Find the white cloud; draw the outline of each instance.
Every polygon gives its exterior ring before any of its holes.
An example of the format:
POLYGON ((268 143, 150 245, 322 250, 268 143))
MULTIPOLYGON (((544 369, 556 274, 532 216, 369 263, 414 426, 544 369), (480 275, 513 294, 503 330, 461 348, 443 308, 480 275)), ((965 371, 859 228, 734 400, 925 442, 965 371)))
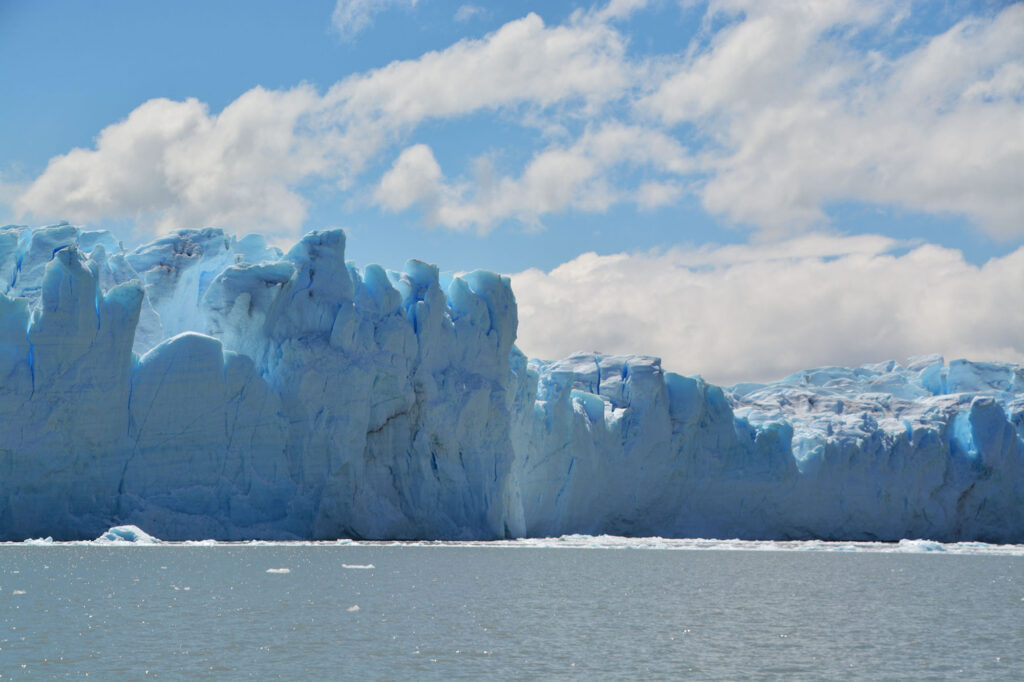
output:
POLYGON ((332 26, 342 39, 351 40, 359 33, 369 27, 372 23, 375 15, 384 11, 389 7, 395 5, 407 5, 412 8, 417 4, 417 0, 337 0, 332 16, 332 26))
POLYGON ((301 87, 287 91, 250 90, 216 115, 211 115, 205 105, 194 99, 179 102, 163 99, 148 100, 122 121, 105 128, 97 138, 95 149, 76 149, 52 159, 45 170, 14 203, 17 210, 39 219, 64 219, 87 223, 109 218, 137 219, 141 230, 215 224, 244 230, 298 231, 306 215, 305 200, 293 189, 296 183, 327 168, 327 161, 315 135, 303 121, 319 98, 311 88, 301 87))
POLYGON ((426 53, 417 59, 395 62, 379 69, 349 77, 331 87, 324 97, 322 117, 337 123, 338 133, 330 144, 345 149, 346 163, 342 171, 342 185, 350 181, 379 150, 404 138, 424 120, 452 119, 476 112, 521 109, 534 112, 557 108, 562 115, 581 117, 599 109, 603 103, 621 96, 635 78, 624 57, 625 45, 622 36, 608 26, 586 22, 549 27, 535 14, 529 14, 480 39, 462 40, 442 51, 426 53))
MULTIPOLYGON (((601 212, 616 202, 631 201, 643 208, 669 205, 695 189, 710 212, 759 229, 763 237, 779 238, 827 223, 825 210, 832 202, 863 201, 927 212, 965 214, 996 237, 1024 234, 1024 105, 1024 4, 987 19, 968 19, 897 58, 854 46, 858 42, 880 41, 908 17, 905 5, 847 0, 800 3, 724 0, 710 4, 706 24, 711 28, 725 15, 732 20, 709 35, 708 49, 696 50, 697 41, 668 68, 658 63, 629 63, 621 49, 622 37, 608 42, 618 47, 603 52, 615 66, 616 86, 600 93, 607 98, 624 95, 640 116, 655 114, 655 121, 618 123, 608 118, 588 126, 582 136, 569 144, 560 142, 538 152, 518 176, 495 177, 489 172, 449 181, 438 176, 436 192, 421 198, 428 222, 456 229, 489 230, 494 223, 508 218, 539 226, 545 214, 571 208, 601 212), (619 168, 646 164, 643 147, 618 146, 616 159, 597 158, 587 150, 594 130, 620 128, 668 141, 669 148, 681 148, 675 132, 682 125, 694 127, 681 131, 699 147, 691 162, 664 169, 638 186, 614 176, 619 168), (655 79, 646 95, 644 77, 655 79)), ((609 33, 608 22, 643 7, 644 2, 622 1, 574 15, 572 27, 585 33, 588 25, 609 33)))
POLYGON ((532 14, 507 24, 480 40, 462 40, 442 51, 427 53, 415 60, 399 61, 370 72, 345 79, 331 88, 325 99, 336 106, 334 114, 342 119, 366 123, 381 119, 389 127, 412 126, 428 118, 449 118, 484 109, 494 109, 528 103, 542 108, 573 99, 593 106, 621 94, 631 83, 633 75, 624 58, 625 42, 618 32, 603 24, 579 23, 548 27, 538 15, 532 14))
POLYGON ((63 219, 90 223, 107 218, 137 219, 141 232, 211 224, 235 229, 297 234, 307 213, 299 185, 320 179, 348 188, 372 158, 428 118, 448 118, 505 107, 592 107, 618 94, 631 81, 624 66, 622 37, 610 28, 590 23, 548 27, 534 14, 508 24, 482 39, 461 41, 446 49, 344 79, 322 96, 307 85, 286 91, 250 90, 216 115, 199 101, 149 100, 99 134, 93 149, 76 149, 57 157, 15 202, 16 211, 35 220, 63 219))
MULTIPOLYGON (((1021 236, 1024 226, 1024 4, 1013 4, 992 17, 969 18, 897 56, 884 54, 885 37, 907 20, 906 3, 845 0, 780 1, 716 0, 710 3, 702 33, 674 53, 631 58, 627 18, 647 4, 644 0, 615 0, 576 12, 563 25, 549 26, 535 13, 510 22, 490 34, 343 79, 321 94, 307 85, 280 92, 254 88, 216 115, 199 101, 150 100, 102 131, 93 147, 57 156, 14 202, 16 210, 26 217, 94 222, 107 218, 136 218, 144 231, 209 224, 295 235, 303 224, 309 186, 328 184, 349 192, 366 182, 376 202, 389 211, 420 207, 431 223, 454 229, 485 232, 504 219, 538 227, 547 214, 570 209, 600 212, 621 201, 648 208, 672 205, 688 193, 698 193, 707 211, 759 229, 764 237, 782 238, 822 224, 829 203, 850 201, 894 205, 918 212, 964 214, 996 236, 1021 236), (521 169, 496 171, 481 157, 473 174, 446 178, 428 148, 400 158, 381 179, 364 177, 373 162, 397 155, 424 122, 451 123, 471 114, 493 115, 528 126, 540 140, 521 169)), ((351 0, 334 8, 339 31, 351 37, 389 4, 414 4, 413 0, 351 0)))
POLYGON ((389 210, 403 210, 415 203, 421 203, 431 223, 457 229, 475 228, 484 233, 502 219, 514 218, 528 225, 540 225, 541 216, 571 208, 600 212, 615 202, 632 201, 646 208, 662 205, 679 195, 679 188, 670 183, 647 183, 636 189, 615 187, 607 175, 615 169, 644 167, 675 174, 685 173, 693 167, 687 152, 675 139, 655 130, 610 123, 595 130, 588 130, 570 146, 553 145, 534 156, 519 177, 495 177, 485 159, 478 163, 476 175, 472 182, 446 183, 429 148, 419 145, 405 150, 382 180, 375 195, 378 204, 389 210))
POLYGON ((695 123, 716 148, 704 158, 708 179, 702 191, 703 204, 712 212, 781 235, 824 222, 824 207, 834 201, 866 201, 933 213, 952 212, 967 215, 994 236, 1024 234, 1024 21, 1024 4, 1012 5, 990 19, 968 18, 896 59, 854 47, 854 40, 869 30, 884 33, 888 24, 899 19, 893 6, 870 2, 773 3, 735 0, 713 3, 708 14, 742 11, 742 19, 713 34, 709 48, 686 57, 658 89, 639 103, 642 110, 653 113, 666 124, 695 123))
POLYGON ((471 4, 462 4, 457 10, 453 18, 457 22, 467 22, 475 17, 484 15, 485 11, 483 7, 471 4))
POLYGON ((619 21, 627 19, 634 13, 645 8, 650 4, 649 0, 610 0, 605 5, 596 7, 588 12, 581 13, 578 19, 583 18, 590 21, 601 23, 612 21, 619 21))
POLYGON ((418 202, 434 203, 437 199, 441 177, 441 170, 430 148, 422 143, 405 149, 382 179, 375 193, 375 199, 379 204, 392 211, 403 211, 418 202))
POLYGON ((528 355, 556 359, 577 350, 598 350, 610 353, 643 353, 662 357, 666 370, 702 375, 721 384, 777 378, 802 369, 825 365, 852 365, 938 352, 951 359, 1024 361, 1024 248, 979 267, 966 263, 960 252, 925 243, 900 256, 892 252, 903 245, 882 236, 838 237, 814 234, 768 247, 734 246, 644 254, 585 254, 546 273, 533 269, 511 276, 519 307, 519 345, 528 355))
POLYGON ((685 192, 677 182, 648 182, 641 185, 636 191, 636 202, 642 209, 652 209, 675 204, 685 192))

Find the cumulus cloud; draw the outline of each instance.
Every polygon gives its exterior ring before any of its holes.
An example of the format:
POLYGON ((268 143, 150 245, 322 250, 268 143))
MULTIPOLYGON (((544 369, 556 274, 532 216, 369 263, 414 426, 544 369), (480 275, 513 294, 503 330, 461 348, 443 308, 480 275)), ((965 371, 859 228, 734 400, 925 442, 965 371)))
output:
MULTIPOLYGON (((1024 233, 1024 5, 1018 3, 989 18, 969 17, 901 54, 887 56, 882 49, 907 16, 906 6, 848 0, 801 3, 722 0, 710 3, 705 20, 707 45, 697 38, 679 53, 666 59, 618 65, 615 74, 636 79, 609 90, 629 102, 636 118, 627 124, 610 118, 586 128, 581 137, 540 150, 518 176, 495 178, 488 172, 439 183, 420 203, 429 222, 457 229, 489 230, 496 221, 511 218, 535 227, 544 214, 570 209, 602 211, 612 204, 630 200, 643 208, 668 205, 695 190, 709 212, 757 229, 762 237, 780 238, 825 224, 830 203, 854 201, 891 205, 915 211, 962 214, 996 237, 1013 237, 1024 233), (675 151, 685 138, 695 150, 689 163, 653 168, 656 177, 640 185, 613 175, 624 165, 645 165, 644 147, 619 146, 617 158, 597 161, 585 151, 596 128, 617 128, 666 141, 675 151)), ((647 3, 624 0, 574 15, 575 26, 597 26, 608 32, 608 22, 626 17, 647 3)), ((619 50, 605 51, 617 65, 619 50)))
POLYGON ((538 15, 532 13, 507 24, 480 40, 465 39, 441 51, 429 52, 414 60, 398 61, 376 70, 345 79, 332 87, 325 98, 334 106, 332 114, 344 120, 365 121, 384 118, 389 126, 412 126, 426 119, 456 117, 480 110, 490 110, 526 103, 544 108, 573 98, 594 106, 618 95, 631 85, 634 75, 625 58, 625 38, 606 24, 587 22, 548 27, 538 15))
POLYGON ((700 193, 707 210, 779 235, 823 223, 828 203, 853 200, 893 205, 926 212, 965 214, 994 236, 1014 236, 1024 231, 1024 48, 1024 4, 1013 4, 991 18, 968 18, 904 54, 887 58, 880 49, 857 48, 857 41, 884 43, 890 24, 906 19, 887 3, 824 0, 802 3, 725 0, 711 3, 707 18, 741 17, 712 35, 708 48, 696 51, 678 63, 674 72, 637 106, 669 125, 696 124, 715 146, 705 159, 708 180, 700 193))
POLYGON ((563 115, 580 116, 623 94, 634 78, 624 56, 625 44, 622 35, 605 25, 591 22, 574 22, 561 26, 547 26, 537 14, 507 23, 482 39, 465 39, 441 51, 429 52, 414 60, 397 61, 379 69, 346 78, 330 88, 324 95, 317 117, 336 126, 328 145, 344 152, 344 163, 338 166, 339 182, 345 187, 364 169, 366 162, 383 149, 403 139, 425 121, 452 119, 482 111, 558 109, 563 115))
POLYGON ((814 234, 765 247, 731 246, 640 254, 597 255, 589 252, 548 272, 533 269, 511 276, 519 307, 519 345, 528 355, 556 359, 577 350, 597 350, 610 353, 638 352, 662 357, 666 370, 702 375, 721 384, 777 378, 805 368, 827 365, 851 365, 937 352, 951 358, 1024 362, 1024 248, 979 267, 966 262, 960 252, 925 243, 912 247, 882 236, 839 237, 814 234))
POLYGON ((306 215, 306 203, 293 187, 302 179, 326 169, 328 163, 316 132, 305 121, 319 97, 309 86, 286 91, 250 90, 216 115, 210 114, 206 105, 192 98, 182 102, 163 99, 148 100, 122 121, 105 128, 99 135, 94 149, 75 149, 50 161, 46 169, 14 203, 18 212, 38 218, 93 222, 108 218, 138 219, 141 229, 148 227, 161 231, 175 227, 213 224, 272 233, 280 229, 298 230, 306 215))
POLYGON ((137 219, 141 230, 162 231, 211 223, 234 229, 297 234, 306 215, 306 202, 298 187, 317 180, 348 188, 374 156, 427 119, 448 118, 505 107, 592 107, 614 95, 628 84, 621 36, 607 27, 589 22, 549 27, 534 13, 479 40, 462 40, 447 49, 346 78, 322 94, 307 85, 281 92, 255 87, 215 115, 200 101, 149 100, 99 134, 92 149, 76 149, 52 159, 43 173, 14 202, 18 214, 38 220, 63 219, 90 223, 107 218, 137 219))
MULTIPOLYGON (((648 4, 643 0, 615 0, 575 13, 561 25, 548 25, 535 13, 505 24, 493 33, 343 79, 322 93, 305 86, 274 92, 255 87, 217 114, 198 101, 150 100, 101 132, 93 147, 57 156, 14 202, 18 213, 29 218, 93 222, 108 218, 135 218, 144 229, 164 230, 202 224, 294 234, 303 226, 310 186, 362 191, 385 210, 421 210, 431 224, 485 233, 504 219, 539 227, 545 215, 571 209, 599 212, 624 201, 645 208, 667 206, 695 192, 710 213, 759 230, 762 237, 783 238, 821 226, 834 202, 865 202, 967 216, 994 236, 1024 235, 1024 4, 1015 3, 990 16, 968 17, 938 35, 915 36, 897 52, 887 48, 888 39, 908 22, 907 5, 868 0, 755 1, 712 0, 701 33, 671 54, 631 53, 628 17, 648 4), (426 122, 445 126, 475 113, 530 127, 534 145, 521 168, 493 169, 485 149, 469 173, 440 167, 431 150, 414 144, 416 131, 426 122), (367 171, 390 159, 393 165, 372 178, 367 171)), ((340 0, 335 9, 335 25, 345 35, 354 35, 390 4, 413 4, 412 0, 340 0)))
POLYGON ((417 0, 337 0, 331 19, 333 28, 343 40, 351 40, 359 33, 371 25, 376 15, 395 5, 413 7, 417 4, 417 0))
POLYGON ((375 193, 375 200, 384 207, 394 211, 401 211, 418 202, 436 203, 440 190, 441 170, 430 148, 422 143, 405 149, 382 179, 375 193))
POLYGON ((422 144, 404 150, 381 181, 375 194, 376 203, 389 210, 404 210, 414 203, 422 203, 430 223, 457 229, 475 228, 484 233, 502 219, 514 218, 528 225, 540 225, 541 216, 570 208, 600 212, 616 202, 631 201, 648 208, 664 205, 678 196, 680 188, 669 183, 646 183, 637 188, 619 187, 608 180, 612 170, 642 167, 677 174, 685 173, 694 166, 689 154, 674 138, 655 130, 612 123, 586 132, 570 146, 554 145, 536 154, 519 177, 495 177, 485 158, 478 162, 476 176, 472 182, 454 183, 445 181, 431 151, 422 144))

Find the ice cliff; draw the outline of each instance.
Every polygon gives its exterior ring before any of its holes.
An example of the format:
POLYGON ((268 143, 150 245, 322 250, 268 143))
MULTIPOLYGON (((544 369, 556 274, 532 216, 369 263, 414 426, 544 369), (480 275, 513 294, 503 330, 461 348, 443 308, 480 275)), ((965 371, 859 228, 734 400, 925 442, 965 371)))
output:
POLYGON ((183 231, 128 252, 109 234, 62 225, 48 228, 0 227, 0 540, 94 538, 112 525, 134 524, 161 538, 488 538, 576 533, 694 537, 976 540, 1024 543, 1024 371, 1020 366, 920 358, 909 363, 809 370, 775 383, 722 388, 663 370, 656 358, 581 354, 556 362, 529 361, 514 346, 518 316, 508 278, 480 271, 453 277, 415 259, 400 273, 345 263, 342 231, 313 232, 284 254, 253 235, 239 240, 214 229, 183 231))

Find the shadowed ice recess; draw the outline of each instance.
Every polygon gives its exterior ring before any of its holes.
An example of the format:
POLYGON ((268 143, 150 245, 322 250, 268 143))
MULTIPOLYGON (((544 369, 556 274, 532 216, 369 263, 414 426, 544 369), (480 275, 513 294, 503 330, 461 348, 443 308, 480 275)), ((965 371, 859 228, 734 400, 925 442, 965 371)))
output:
POLYGON ((578 354, 557 362, 529 360, 514 346, 518 315, 509 279, 482 270, 454 277, 413 259, 401 273, 345 263, 342 231, 311 232, 285 255, 255 235, 239 239, 214 229, 182 231, 127 253, 111 234, 64 226, 0 228, 0 539, 95 539, 113 526, 133 524, 162 539, 482 539, 561 536, 569 534, 784 540, 1024 542, 1024 372, 1020 366, 925 357, 907 363, 809 370, 770 384, 742 384, 728 389, 664 371, 655 357, 578 354))

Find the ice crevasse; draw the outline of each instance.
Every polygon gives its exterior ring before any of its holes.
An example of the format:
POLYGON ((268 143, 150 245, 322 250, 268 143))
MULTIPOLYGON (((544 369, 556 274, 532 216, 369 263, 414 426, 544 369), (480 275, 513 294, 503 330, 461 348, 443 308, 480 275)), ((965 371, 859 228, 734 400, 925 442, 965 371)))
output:
POLYGON ((312 232, 285 254, 255 235, 239 239, 215 229, 181 231, 128 252, 110 233, 62 225, 43 228, 0 227, 0 539, 92 539, 111 526, 132 524, 164 539, 495 538, 579 533, 645 536, 881 540, 916 538, 1024 543, 1024 369, 1017 365, 924 357, 909 362, 809 370, 773 383, 720 387, 663 370, 657 358, 580 353, 554 363, 528 359, 515 346, 517 311, 509 279, 483 270, 454 277, 415 259, 401 273, 346 263, 343 231, 312 232))

